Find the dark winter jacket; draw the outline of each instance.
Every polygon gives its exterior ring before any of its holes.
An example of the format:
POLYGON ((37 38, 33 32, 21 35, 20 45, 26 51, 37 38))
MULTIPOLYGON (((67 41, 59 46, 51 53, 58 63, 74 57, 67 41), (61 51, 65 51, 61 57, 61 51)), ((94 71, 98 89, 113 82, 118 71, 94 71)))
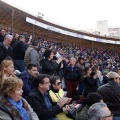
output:
POLYGON ((7 57, 11 57, 12 59, 12 47, 10 45, 7 50, 3 43, 0 43, 0 63, 7 57))
POLYGON ((5 34, 3 37, 0 33, 0 42, 3 42, 4 40, 5 34))
POLYGON ((86 98, 89 93, 92 92, 96 92, 97 88, 97 85, 94 83, 96 83, 96 79, 94 79, 88 76, 86 76, 85 78, 84 76, 83 84, 84 82, 84 87, 83 96, 86 98))
POLYGON ((25 50, 25 46, 24 42, 20 41, 16 41, 13 45, 12 47, 13 49, 13 59, 16 60, 24 60, 25 50))
POLYGON ((29 73, 25 71, 25 72, 20 73, 18 76, 20 78, 21 78, 24 84, 23 89, 23 97, 26 98, 29 94, 35 87, 34 86, 34 78, 32 76, 31 77, 29 73))
MULTIPOLYGON (((31 106, 38 116, 40 120, 48 120, 50 118, 56 117, 54 116, 58 114, 61 112, 61 108, 58 106, 60 105, 56 105, 51 108, 52 109, 47 109, 46 104, 45 104, 43 96, 41 92, 40 92, 36 89, 32 92, 31 92, 27 99, 28 102, 31 106)), ((48 97, 51 103, 52 103, 52 101, 49 95, 48 96, 48 97)))
POLYGON ((42 62, 42 72, 43 74, 54 75, 58 75, 58 71, 60 67, 59 64, 54 61, 50 60, 50 61, 47 59, 43 59, 42 62))
POLYGON ((73 68, 69 65, 70 66, 67 66, 64 72, 64 73, 65 80, 74 81, 72 82, 76 81, 80 81, 81 79, 81 72, 79 67, 75 66, 73 68))
POLYGON ((98 90, 97 90, 99 94, 101 94, 105 103, 106 103, 111 112, 112 112, 113 116, 118 117, 120 117, 120 86, 117 82, 113 81, 107 81, 109 82, 104 85, 98 88, 98 90))

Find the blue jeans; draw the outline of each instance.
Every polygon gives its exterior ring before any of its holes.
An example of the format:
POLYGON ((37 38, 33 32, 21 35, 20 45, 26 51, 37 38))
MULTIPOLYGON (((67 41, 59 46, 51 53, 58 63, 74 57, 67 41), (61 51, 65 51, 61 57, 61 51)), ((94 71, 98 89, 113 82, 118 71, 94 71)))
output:
POLYGON ((113 117, 113 120, 120 120, 120 117, 113 117))
POLYGON ((15 70, 19 70, 21 72, 25 71, 25 65, 24 60, 14 60, 14 66, 15 70))

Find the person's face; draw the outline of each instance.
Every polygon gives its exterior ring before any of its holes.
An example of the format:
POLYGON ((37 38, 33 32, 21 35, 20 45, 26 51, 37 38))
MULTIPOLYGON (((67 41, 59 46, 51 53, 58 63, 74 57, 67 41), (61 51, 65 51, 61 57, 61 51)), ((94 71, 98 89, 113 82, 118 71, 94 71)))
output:
POLYGON ((45 48, 41 48, 41 51, 44 53, 46 49, 45 48))
POLYGON ((76 62, 75 58, 71 58, 70 60, 70 64, 73 65, 75 65, 76 62))
POLYGON ((96 78, 98 77, 96 73, 93 77, 93 79, 98 79, 96 78))
POLYGON ((11 38, 6 38, 5 43, 6 46, 9 46, 11 44, 12 40, 11 38))
POLYGON ((1 30, 1 35, 4 36, 5 34, 5 30, 1 30))
POLYGON ((120 77, 120 71, 119 69, 117 73, 119 74, 120 77))
POLYGON ((81 65, 84 61, 85 60, 80 60, 81 65))
POLYGON ((103 108, 106 114, 106 116, 100 120, 112 120, 113 118, 113 114, 112 116, 110 109, 109 111, 108 107, 105 107, 103 108))
POLYGON ((110 64, 110 61, 107 61, 107 64, 110 64))
POLYGON ((61 89, 61 83, 60 78, 58 81, 57 79, 55 84, 53 84, 53 87, 56 91, 57 90, 61 89))
POLYGON ((118 78, 114 78, 114 82, 115 80, 119 85, 120 81, 120 78, 116 77, 118 78))
POLYGON ((53 59, 54 53, 52 51, 49 58, 50 58, 51 61, 53 59))
POLYGON ((87 72, 89 75, 90 75, 92 71, 91 72, 91 68, 89 68, 87 72))
POLYGON ((25 42, 25 37, 22 37, 20 40, 24 42, 25 42))
POLYGON ((17 102, 18 101, 22 99, 22 92, 23 94, 22 86, 21 86, 17 88, 14 93, 10 94, 9 97, 13 100, 17 102))
POLYGON ((11 65, 7 66, 9 67, 4 67, 4 71, 6 75, 7 74, 9 76, 14 74, 14 65, 13 64, 11 65))
POLYGON ((50 88, 50 84, 51 86, 49 78, 45 77, 47 78, 44 78, 44 83, 42 84, 41 85, 42 90, 45 92, 49 90, 50 88))
POLYGON ((16 41, 17 40, 18 40, 19 35, 17 33, 15 36, 16 41))
POLYGON ((31 76, 36 77, 39 73, 37 67, 32 67, 32 69, 28 70, 28 72, 31 76))

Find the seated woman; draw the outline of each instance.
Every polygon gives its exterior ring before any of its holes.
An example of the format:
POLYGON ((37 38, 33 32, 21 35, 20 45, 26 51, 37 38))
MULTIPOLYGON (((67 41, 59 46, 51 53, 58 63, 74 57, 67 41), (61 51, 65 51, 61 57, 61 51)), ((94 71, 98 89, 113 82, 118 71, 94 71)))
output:
POLYGON ((22 91, 23 84, 22 80, 17 78, 18 77, 10 77, 5 79, 0 90, 2 91, 2 93, 0 97, 0 115, 2 118, 2 120, 39 120, 36 114, 32 109, 28 103, 27 103, 25 99, 22 98, 23 89, 22 91))
POLYGON ((1 62, 0 73, 0 84, 2 84, 3 80, 6 78, 13 76, 15 76, 14 73, 14 66, 12 61, 10 60, 4 60, 1 62))
MULTIPOLYGON (((49 94, 51 98, 54 103, 57 103, 58 100, 64 96, 64 92, 61 88, 61 82, 59 77, 57 76, 51 76, 50 79, 51 87, 51 91, 50 89, 49 94)), ((64 112, 61 113, 56 116, 58 119, 59 120, 72 120, 72 119, 66 116, 64 112)), ((67 112, 66 108, 63 108, 63 110, 65 110, 67 112)))

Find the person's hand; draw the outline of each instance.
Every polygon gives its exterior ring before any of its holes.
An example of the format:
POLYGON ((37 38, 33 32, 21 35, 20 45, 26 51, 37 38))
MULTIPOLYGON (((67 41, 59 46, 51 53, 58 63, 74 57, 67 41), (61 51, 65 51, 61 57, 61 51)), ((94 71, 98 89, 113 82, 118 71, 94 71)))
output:
POLYGON ((57 104, 61 107, 65 106, 64 105, 69 103, 72 99, 73 98, 62 97, 62 98, 58 100, 57 104))
POLYGON ((69 60, 65 57, 63 57, 63 60, 67 63, 69 60))
POLYGON ((58 64, 63 60, 61 56, 57 61, 58 64))
POLYGON ((68 98, 68 100, 66 104, 69 104, 72 99, 73 98, 68 98))
POLYGON ((70 108, 67 104, 66 106, 62 108, 63 112, 67 114, 69 113, 67 112, 71 109, 70 108))
POLYGON ((19 75, 21 72, 18 70, 14 70, 14 73, 11 75, 15 76, 13 75, 19 75))
POLYGON ((61 63, 61 67, 59 68, 63 68, 63 63, 61 63))

